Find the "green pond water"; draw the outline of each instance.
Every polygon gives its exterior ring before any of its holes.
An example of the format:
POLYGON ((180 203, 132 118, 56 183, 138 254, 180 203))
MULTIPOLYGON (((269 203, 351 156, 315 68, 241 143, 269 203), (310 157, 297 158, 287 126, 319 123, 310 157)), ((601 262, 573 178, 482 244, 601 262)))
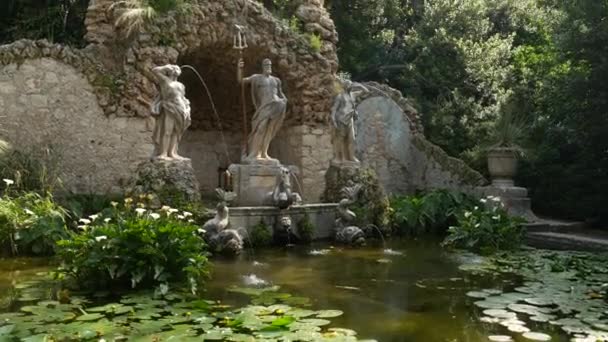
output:
MULTIPOLYGON (((266 286, 280 286, 280 291, 299 297, 310 298, 310 303, 302 302, 310 310, 335 309, 345 312, 339 317, 331 318, 331 326, 356 330, 358 338, 382 341, 488 341, 488 335, 510 335, 517 341, 527 341, 518 333, 510 332, 503 325, 481 323, 482 310, 473 304, 477 299, 468 297, 466 292, 495 289, 508 293, 523 283, 520 277, 507 274, 476 274, 459 270, 460 265, 479 262, 483 259, 472 254, 449 252, 441 249, 437 241, 421 240, 389 241, 386 247, 395 253, 386 253, 381 245, 369 246, 361 249, 335 248, 325 244, 279 248, 245 253, 236 259, 214 258, 213 278, 209 283, 203 297, 236 306, 248 305, 250 297, 228 290, 237 286, 244 287, 266 282, 266 286)), ((8 259, 0 261, 0 293, 5 294, 16 284, 49 269, 49 261, 44 259, 8 259)), ((552 335, 552 341, 570 341, 568 336, 546 323, 531 322, 525 315, 518 315, 532 331, 542 332, 552 335)))

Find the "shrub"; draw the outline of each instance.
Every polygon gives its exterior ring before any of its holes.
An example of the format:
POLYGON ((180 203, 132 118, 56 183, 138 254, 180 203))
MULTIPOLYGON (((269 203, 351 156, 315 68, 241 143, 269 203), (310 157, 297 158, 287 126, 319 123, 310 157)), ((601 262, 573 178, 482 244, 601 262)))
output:
POLYGON ((176 209, 165 206, 157 212, 148 209, 140 202, 136 208, 130 198, 126 198, 123 205, 113 202, 113 207, 99 214, 80 219, 83 232, 72 239, 59 241, 57 253, 62 264, 58 272, 88 288, 102 287, 106 285, 121 286, 128 284, 133 288, 158 285, 163 292, 167 290, 169 281, 187 281, 192 292, 196 292, 208 276, 209 268, 205 244, 188 212, 181 213, 176 209))
MULTIPOLYGON (((36 146, 23 149, 16 149, 7 145, 1 144, 0 149, 0 178, 14 180, 14 184, 10 185, 12 189, 28 192, 33 191, 44 194, 53 192, 61 187, 60 171, 61 159, 61 153, 55 146, 36 146)), ((5 184, 0 183, 0 189, 5 184)))
POLYGON ((464 248, 473 250, 488 254, 503 250, 510 250, 519 248, 523 240, 524 233, 522 224, 526 221, 522 218, 509 216, 503 205, 498 197, 487 196, 489 197, 479 200, 482 202, 480 206, 475 206, 471 211, 465 210, 457 215, 457 225, 449 227, 448 234, 442 244, 443 246, 464 248))
POLYGON ((456 214, 466 209, 474 208, 476 200, 471 196, 458 192, 446 190, 435 190, 422 195, 404 196, 390 198, 390 204, 392 211, 392 225, 397 232, 408 235, 419 235, 425 233, 438 233, 446 231, 448 226, 456 222, 456 214))
POLYGON ((299 238, 300 238, 302 242, 308 243, 312 241, 314 236, 315 231, 315 227, 312 223, 308 214, 305 214, 297 223, 297 227, 299 238))
MULTIPOLYGON (((11 197, 7 190, 0 199, 0 246, 9 251, 13 255, 22 254, 49 255, 54 253, 57 241, 72 236, 65 223, 65 210, 56 204, 51 195, 42 196, 36 193, 30 192, 11 197)), ((10 181, 5 178, 5 184, 9 185, 10 181)))
POLYGON ((322 45, 322 40, 320 35, 314 34, 310 34, 309 37, 309 42, 310 46, 313 51, 318 53, 321 51, 322 45))
POLYGON ((266 223, 261 219, 259 223, 254 226, 251 231, 250 236, 251 244, 256 247, 262 247, 271 245, 273 237, 270 229, 266 223))

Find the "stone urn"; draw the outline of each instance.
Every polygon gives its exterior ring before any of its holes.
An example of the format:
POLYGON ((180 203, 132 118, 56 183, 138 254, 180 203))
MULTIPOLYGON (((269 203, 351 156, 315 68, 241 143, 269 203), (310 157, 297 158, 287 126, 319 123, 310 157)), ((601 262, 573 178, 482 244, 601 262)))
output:
POLYGON ((499 187, 513 187, 514 183, 513 179, 517 170, 517 156, 518 152, 516 148, 511 148, 505 147, 503 148, 493 148, 488 151, 487 159, 489 172, 493 185, 499 187))

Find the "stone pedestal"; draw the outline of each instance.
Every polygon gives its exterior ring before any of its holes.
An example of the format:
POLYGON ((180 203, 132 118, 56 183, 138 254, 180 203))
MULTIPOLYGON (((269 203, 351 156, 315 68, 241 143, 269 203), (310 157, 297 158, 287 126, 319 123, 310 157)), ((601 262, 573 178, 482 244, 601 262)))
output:
POLYGON ((178 160, 151 159, 138 165, 136 174, 130 182, 129 191, 130 195, 149 194, 155 194, 159 200, 159 205, 169 205, 176 206, 185 203, 200 202, 200 187, 190 159, 178 160))
MULTIPOLYGON (((233 190, 237 196, 235 202, 235 206, 258 206, 271 205, 270 195, 274 189, 277 183, 277 177, 279 174, 281 167, 288 167, 293 174, 298 174, 298 169, 294 166, 282 166, 280 163, 272 161, 264 161, 262 162, 254 162, 246 164, 233 164, 229 166, 229 171, 232 177, 233 190)), ((296 185, 292 191, 300 192, 296 185)))
POLYGON ((494 183, 490 186, 478 188, 481 196, 495 196, 500 197, 510 215, 519 216, 524 218, 529 222, 533 222, 538 221, 538 219, 531 209, 531 201, 528 197, 528 192, 526 188, 513 186, 505 186, 504 183, 494 183))

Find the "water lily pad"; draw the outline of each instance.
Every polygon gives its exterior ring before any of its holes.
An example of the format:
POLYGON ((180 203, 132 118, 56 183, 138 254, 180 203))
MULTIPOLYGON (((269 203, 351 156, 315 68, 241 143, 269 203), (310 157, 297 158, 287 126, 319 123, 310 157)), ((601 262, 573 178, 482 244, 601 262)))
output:
POLYGON ((49 337, 51 337, 47 334, 43 333, 44 334, 39 334, 21 338, 21 341, 24 342, 45 342, 49 341, 49 337))
POLYGON ((129 324, 138 334, 145 335, 152 334, 160 331, 167 327, 167 323, 162 321, 144 321, 140 322, 136 322, 129 324))
POLYGON ((111 303, 106 305, 89 308, 86 309, 87 312, 110 313, 114 313, 119 309, 124 306, 123 304, 119 303, 111 303))
POLYGON ((289 315, 290 315, 297 318, 303 318, 311 316, 315 314, 317 312, 315 311, 303 309, 293 309, 289 311, 289 315))
POLYGON ((548 298, 527 298, 523 300, 528 304, 535 306, 549 306, 554 305, 554 303, 552 299, 548 298))
POLYGON ((48 313, 45 315, 41 317, 41 321, 47 323, 60 322, 64 322, 72 320, 76 317, 76 314, 72 312, 63 312, 59 311, 61 312, 56 312, 48 313))
POLYGON ((527 304, 512 304, 508 305, 508 307, 510 311, 511 310, 515 312, 522 313, 535 316, 542 314, 550 313, 552 311, 545 308, 541 308, 527 304))
POLYGON ((329 320, 321 319, 301 319, 297 322, 309 325, 318 326, 323 326, 327 325, 331 323, 329 320))
POLYGON ((6 336, 10 335, 15 328, 15 325, 6 325, 1 327, 0 328, 0 337, 6 336))
POLYGON ((529 332, 530 330, 530 329, 522 325, 516 324, 512 325, 507 326, 507 329, 512 332, 517 333, 522 333, 529 332))
POLYGON ((604 331, 608 331, 608 324, 602 323, 595 323, 597 324, 593 324, 593 327, 597 329, 603 330, 604 331))
POLYGON ((564 325, 575 326, 584 326, 584 325, 580 320, 573 318, 563 318, 561 319, 548 322, 553 325, 564 326, 564 325))
POLYGON ((289 316, 283 316, 272 321, 271 324, 272 326, 283 327, 287 326, 297 320, 293 317, 289 316))
POLYGON ((92 313, 90 314, 85 314, 80 316, 75 320, 80 321, 93 321, 98 320, 104 317, 105 317, 105 315, 100 313, 92 313))
POLYGON ((551 336, 543 333, 533 332, 527 332, 522 335, 522 336, 527 339, 529 340, 536 341, 549 341, 551 340, 551 336))
POLYGON ((329 318, 338 317, 342 315, 343 315, 343 311, 337 310, 320 310, 322 311, 318 311, 316 316, 319 318, 329 318))
POLYGON ((494 342, 512 342, 513 340, 514 339, 510 336, 504 335, 490 335, 492 336, 488 336, 489 341, 494 342))
POLYGON ((540 323, 546 323, 556 318, 554 317, 556 316, 541 314, 536 314, 538 315, 531 316, 528 318, 532 321, 540 323))
POLYGON ((503 293, 503 291, 498 289, 483 289, 482 292, 484 292, 490 295, 498 295, 503 293))
POLYGON ((502 325, 506 327, 507 327, 510 325, 526 325, 526 322, 520 320, 516 318, 506 318, 508 319, 504 319, 499 323, 502 325))
POLYGON ((341 328, 329 328, 328 331, 335 332, 345 336, 356 336, 357 334, 357 332, 353 330, 349 329, 341 328))
POLYGON ((47 300, 49 301, 41 301, 37 303, 38 306, 47 307, 56 307, 60 305, 61 304, 57 301, 47 300))
POLYGON ((479 318, 480 322, 484 323, 495 324, 501 322, 501 318, 491 317, 484 316, 484 317, 479 318))
POLYGON ((489 316, 498 318, 507 319, 516 318, 517 316, 515 313, 507 311, 503 309, 488 309, 483 311, 483 314, 489 316))
POLYGON ((478 291, 470 291, 466 293, 466 297, 467 296, 472 298, 483 299, 489 296, 490 295, 486 292, 478 291))
POLYGON ((584 334, 591 331, 587 327, 578 325, 573 326, 569 325, 565 325, 561 327, 562 330, 568 334, 575 334, 579 333, 584 334))
POLYGON ((474 302, 474 305, 480 308, 485 309, 504 309, 508 306, 507 305, 503 303, 493 302, 485 300, 481 301, 478 301, 474 302))

